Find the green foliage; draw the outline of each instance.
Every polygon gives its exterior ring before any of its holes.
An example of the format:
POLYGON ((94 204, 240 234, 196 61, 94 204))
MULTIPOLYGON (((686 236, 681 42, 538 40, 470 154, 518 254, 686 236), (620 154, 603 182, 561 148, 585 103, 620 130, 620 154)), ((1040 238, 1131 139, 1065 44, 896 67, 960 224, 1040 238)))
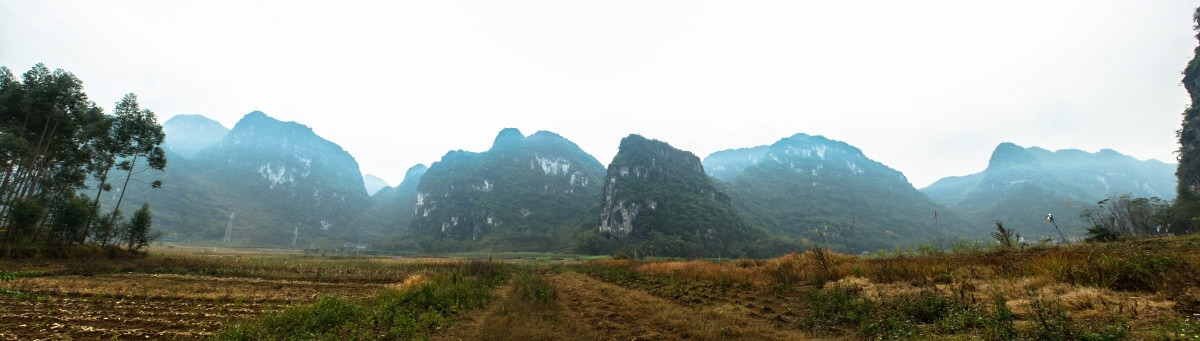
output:
POLYGON ((1078 266, 1068 268, 1054 274, 1057 280, 1078 285, 1085 285, 1123 291, 1152 291, 1163 289, 1171 276, 1177 276, 1190 270, 1187 263, 1177 256, 1157 254, 1118 256, 1103 254, 1097 258, 1078 266))
POLYGON ((1087 240, 1095 242, 1112 242, 1121 239, 1121 233, 1109 227, 1102 225, 1096 225, 1087 229, 1087 240))
POLYGON ((21 243, 25 236, 32 235, 37 224, 42 217, 45 209, 42 205, 35 200, 31 199, 21 199, 11 203, 8 213, 8 228, 5 232, 7 242, 14 243, 21 243))
POLYGON ((477 261, 464 265, 455 272, 439 276, 426 283, 398 290, 386 289, 368 302, 359 302, 334 296, 326 296, 312 304, 291 307, 279 312, 269 313, 261 318, 229 326, 217 338, 224 340, 276 340, 309 339, 334 340, 423 339, 436 330, 454 322, 455 318, 490 301, 492 288, 504 282, 509 272, 497 263, 477 261))
MULTIPOLYGON (((1106 233, 1114 233, 1120 236, 1145 236, 1162 234, 1164 225, 1169 226, 1168 219, 1170 204, 1158 198, 1136 198, 1129 194, 1098 201, 1095 207, 1085 209, 1080 217, 1089 222, 1093 228, 1099 228, 1095 231, 1102 237, 1106 233)), ((1090 236, 1093 229, 1088 230, 1090 236)))
MULTIPOLYGON (((0 270, 0 282, 7 282, 23 277, 28 277, 39 276, 45 274, 41 271, 34 270, 32 271, 15 271, 9 272, 0 270)), ((0 294, 16 298, 22 298, 29 297, 30 294, 23 292, 2 287, 0 287, 0 294)))
POLYGON ((804 327, 812 329, 831 329, 841 326, 851 326, 860 324, 871 319, 875 302, 863 297, 856 289, 840 286, 836 286, 827 291, 815 291, 811 293, 807 302, 809 313, 803 320, 804 327))
MULTIPOLYGON (((138 168, 138 160, 143 158, 147 169, 163 170, 166 166, 167 161, 164 150, 160 146, 166 137, 158 123, 154 113, 147 109, 142 109, 138 103, 135 94, 129 93, 118 103, 114 111, 115 116, 112 123, 112 129, 113 157, 123 160, 117 163, 117 168, 127 172, 113 211, 118 211, 126 193, 131 179, 135 172, 142 172, 138 168)), ((157 188, 162 186, 160 180, 153 180, 151 188, 157 188)))
MULTIPOLYGON (((112 116, 107 115, 84 94, 82 83, 70 73, 62 70, 50 71, 44 64, 37 64, 18 81, 6 67, 0 67, 0 166, 6 175, 0 178, 0 201, 7 204, 0 206, 0 228, 4 231, 0 241, 8 254, 15 248, 26 249, 47 247, 60 250, 86 241, 94 223, 107 224, 96 220, 96 203, 85 197, 77 197, 77 192, 85 188, 89 177, 96 179, 97 198, 112 186, 106 182, 108 173, 114 168, 128 172, 122 188, 126 188, 140 158, 152 169, 162 170, 166 163, 165 152, 159 147, 164 137, 153 113, 138 106, 135 95, 129 93, 117 105, 112 116)), ((104 239, 97 239, 102 243, 107 242, 107 232, 104 239)))
POLYGON ((546 310, 553 309, 552 305, 557 299, 557 295, 545 278, 534 271, 534 269, 527 268, 517 273, 513 281, 513 290, 521 300, 546 308, 546 310))
POLYGON ((56 244, 69 244, 84 240, 88 221, 92 216, 93 212, 90 200, 85 196, 72 196, 58 200, 52 210, 53 219, 51 222, 51 236, 56 244))
POLYGON ((1016 338, 1017 331, 1013 323, 1015 318, 1002 297, 996 297, 990 305, 973 302, 963 297, 947 296, 931 291, 874 299, 864 296, 859 289, 839 286, 812 292, 806 302, 810 312, 803 320, 804 327, 820 331, 831 331, 849 327, 857 328, 860 333, 869 338, 880 339, 928 338, 934 335, 956 335, 976 332, 990 340, 1007 340, 1016 338))
POLYGON ((158 238, 159 234, 151 231, 152 219, 149 204, 144 203, 140 209, 136 211, 122 231, 122 239, 127 243, 127 250, 136 252, 158 238))

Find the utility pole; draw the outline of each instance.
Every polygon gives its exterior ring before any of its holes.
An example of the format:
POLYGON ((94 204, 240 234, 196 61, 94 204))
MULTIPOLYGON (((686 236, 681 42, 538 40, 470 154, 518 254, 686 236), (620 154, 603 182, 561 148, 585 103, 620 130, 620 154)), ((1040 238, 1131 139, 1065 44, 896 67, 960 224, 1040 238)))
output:
POLYGON ((233 227, 233 221, 235 212, 231 212, 228 223, 227 228, 225 232, 224 238, 224 242, 227 246, 230 243, 231 239, 231 234, 233 227))

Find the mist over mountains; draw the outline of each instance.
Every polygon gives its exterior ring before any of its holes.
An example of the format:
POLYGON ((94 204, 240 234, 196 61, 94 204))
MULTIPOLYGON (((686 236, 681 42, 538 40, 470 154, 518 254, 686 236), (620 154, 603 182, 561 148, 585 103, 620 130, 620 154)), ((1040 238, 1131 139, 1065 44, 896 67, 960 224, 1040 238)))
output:
POLYGON ((871 159, 855 146, 820 136, 795 134, 769 145, 723 150, 701 158, 663 142, 632 134, 621 141, 618 154, 607 167, 565 137, 543 130, 527 136, 512 127, 500 131, 488 151, 450 151, 430 166, 416 165, 406 171, 402 182, 393 187, 373 175, 362 174, 353 156, 300 123, 279 121, 257 111, 246 115, 230 130, 200 115, 179 115, 163 123, 169 162, 164 174, 137 174, 136 182, 164 179, 163 189, 131 185, 125 200, 151 203, 157 226, 172 240, 195 243, 222 243, 228 229, 231 245, 312 248, 373 248, 405 253, 485 251, 545 251, 590 253, 635 252, 647 255, 692 256, 766 256, 819 243, 850 253, 902 246, 985 239, 997 219, 1029 236, 1048 233, 1041 221, 1051 211, 1068 224, 1071 234, 1081 234, 1078 213, 1096 201, 1123 194, 1171 199, 1175 191, 1174 165, 1153 161, 1141 161, 1111 150, 1089 153, 1076 150, 1049 151, 1006 143, 997 147, 987 168, 979 173, 945 178, 923 189, 916 190, 901 172, 871 159))
POLYGON ((1175 175, 1176 165, 1153 160, 1141 161, 1109 149, 1093 153, 1072 149, 1061 150, 1053 152, 1037 147, 1024 148, 1013 143, 1002 143, 995 149, 986 168, 979 173, 942 179, 921 190, 931 199, 971 218, 977 224, 1000 220, 1032 237, 1058 236, 1051 225, 1045 221, 1046 213, 1054 214, 1058 223, 1069 234, 1079 234, 1087 227, 1079 215, 1083 210, 1095 206, 1097 201, 1129 193, 1136 197, 1156 197, 1167 200, 1174 199, 1177 180, 1175 175))
POLYGON ((859 251, 876 250, 900 244, 929 243, 939 239, 978 238, 985 236, 979 226, 974 226, 943 207, 934 203, 914 188, 900 172, 868 158, 859 149, 843 142, 805 134, 796 134, 767 146, 718 151, 704 160, 712 176, 727 181, 734 203, 767 230, 788 236, 820 241, 832 233, 827 242, 845 249, 859 251))

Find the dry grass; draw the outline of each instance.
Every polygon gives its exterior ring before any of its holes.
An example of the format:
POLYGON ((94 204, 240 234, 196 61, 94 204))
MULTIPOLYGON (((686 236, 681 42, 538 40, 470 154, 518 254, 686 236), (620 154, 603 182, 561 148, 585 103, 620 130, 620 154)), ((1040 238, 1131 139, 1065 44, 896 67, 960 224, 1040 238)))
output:
POLYGON ((763 272, 756 266, 736 266, 699 260, 700 261, 674 262, 657 262, 642 264, 636 267, 637 271, 643 273, 684 278, 699 279, 713 281, 730 281, 760 285, 768 281, 763 272))
POLYGON ((633 267, 640 273, 686 279, 704 280, 723 283, 739 283, 764 288, 775 286, 789 287, 799 285, 818 284, 836 280, 855 274, 861 274, 866 264, 862 258, 825 251, 810 250, 803 253, 794 253, 777 258, 763 261, 746 259, 719 263, 701 260, 678 262, 654 262, 635 265, 628 261, 615 261, 595 262, 594 265, 607 266, 622 266, 633 267))
POLYGON ((222 327, 223 321, 237 320, 289 306, 314 302, 323 296, 334 295, 352 300, 368 299, 387 287, 413 287, 428 283, 430 277, 477 268, 472 261, 456 259, 366 258, 305 256, 278 252, 255 254, 255 250, 239 250, 200 248, 170 248, 164 254, 158 247, 147 257, 122 259, 82 258, 1 260, 3 270, 41 270, 44 275, 20 278, 3 284, 6 288, 32 293, 33 299, 18 300, 0 295, 0 339, 139 338, 194 338, 212 335, 222 327))
POLYGON ((746 310, 735 305, 726 305, 710 307, 691 307, 677 304, 641 291, 621 287, 576 273, 565 273, 549 276, 549 281, 563 300, 563 313, 568 319, 591 329, 594 334, 606 335, 605 339, 659 339, 664 340, 685 339, 718 340, 732 339, 763 340, 807 339, 806 335, 796 330, 778 328, 768 321, 751 317, 746 310))
POLYGON ((409 276, 403 282, 391 285, 392 288, 399 291, 402 291, 418 287, 430 282, 431 278, 425 274, 420 273, 409 276))
POLYGON ((1191 319, 1200 311, 1200 266, 1200 236, 1135 240, 1109 244, 1082 244, 1038 247, 1016 250, 991 250, 868 258, 814 250, 763 261, 744 260, 731 262, 690 261, 641 263, 625 260, 590 263, 581 270, 613 282, 645 289, 660 296, 693 304, 720 306, 736 305, 738 298, 768 295, 800 295, 797 299, 784 298, 759 303, 769 305, 758 309, 767 313, 791 307, 789 301, 803 300, 806 292, 828 292, 834 287, 849 288, 862 297, 877 302, 892 302, 931 293, 971 306, 987 306, 999 296, 1016 319, 1015 326, 1029 335, 1054 335, 1055 330, 1042 330, 1052 327, 1081 335, 1091 328, 1101 328, 1103 333, 1126 333, 1131 337, 1156 338, 1162 326, 1191 319), (705 287, 726 287, 721 283, 730 281, 747 284, 741 291, 728 294, 733 300, 711 296, 705 287), (588 266, 626 270, 602 270, 588 266))
POLYGON ((252 278, 216 278, 208 276, 134 273, 130 274, 110 274, 91 276, 60 276, 21 278, 9 283, 14 290, 61 296, 108 296, 118 298, 168 298, 193 300, 263 302, 289 303, 314 300, 322 294, 336 294, 354 297, 363 297, 376 291, 382 286, 373 284, 316 282, 287 280, 271 280, 252 278))

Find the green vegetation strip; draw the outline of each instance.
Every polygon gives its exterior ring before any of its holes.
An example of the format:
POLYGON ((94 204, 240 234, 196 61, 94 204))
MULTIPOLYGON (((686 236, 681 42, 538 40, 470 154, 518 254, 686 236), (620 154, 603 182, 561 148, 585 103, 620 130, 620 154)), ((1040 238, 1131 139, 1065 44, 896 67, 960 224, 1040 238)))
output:
POLYGON ((460 267, 451 273, 436 275, 424 282, 385 289, 372 299, 365 302, 356 301, 331 295, 322 297, 315 303, 291 307, 279 312, 268 313, 260 318, 229 326, 217 337, 221 340, 289 340, 294 339, 351 340, 407 339, 426 338, 435 330, 453 323, 457 317, 485 304, 492 298, 491 292, 493 288, 507 281, 511 271, 505 266, 494 262, 474 261, 460 267))

